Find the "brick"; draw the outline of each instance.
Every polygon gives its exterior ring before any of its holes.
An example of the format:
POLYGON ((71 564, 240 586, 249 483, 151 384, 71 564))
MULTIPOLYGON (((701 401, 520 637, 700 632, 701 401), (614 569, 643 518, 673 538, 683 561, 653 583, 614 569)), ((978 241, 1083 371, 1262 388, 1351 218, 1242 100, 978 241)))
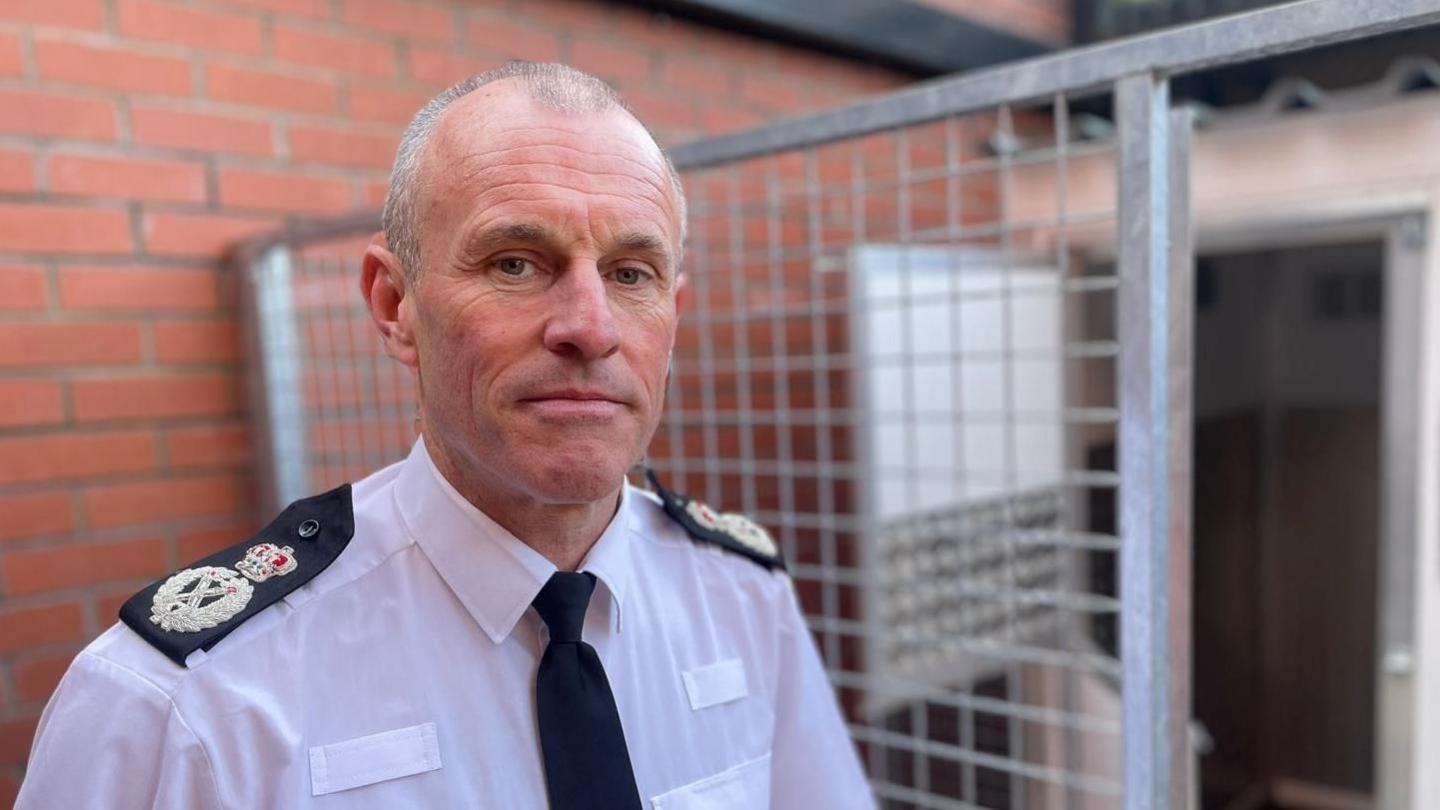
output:
POLYGON ((178 161, 140 159, 125 157, 77 154, 54 154, 49 159, 50 191, 61 194, 157 201, 186 202, 204 202, 207 196, 205 170, 202 164, 178 161))
POLYGON ((699 112, 701 129, 707 134, 734 131, 754 126, 766 121, 767 117, 748 110, 730 106, 718 106, 702 105, 699 112))
POLYGON ((32 90, 0 89, 0 131, 13 135, 48 136, 97 141, 114 141, 117 136, 116 110, 112 101, 79 97, 69 93, 52 93, 32 90))
POLYGON ((12 807, 17 803, 20 784, 18 779, 11 775, 0 775, 0 807, 12 807))
POLYGON ((641 42, 661 50, 685 51, 693 48, 696 40, 709 32, 697 25, 680 20, 662 12, 641 8, 631 8, 617 5, 613 10, 615 16, 613 31, 619 39, 641 42))
POLYGON ((169 429, 165 435, 166 456, 171 467, 176 469, 204 467, 231 466, 248 463, 250 456, 249 432, 244 424, 220 424, 169 429))
POLYGON ((157 322, 154 326, 156 357, 160 362, 171 363, 230 362, 240 358, 238 326, 232 321, 181 322, 157 322))
MULTIPOLYGON (((145 538, 102 543, 92 543, 41 549, 11 551, 5 557, 3 586, 7 595, 22 595, 90 585, 110 581, 158 576, 168 569, 165 544, 160 538, 145 538)), ((133 487, 137 485, 127 484, 116 487, 133 487)))
POLYGON ((190 65, 186 59, 139 52, 132 49, 53 39, 38 38, 34 44, 37 69, 41 78, 60 82, 120 90, 134 93, 179 96, 190 95, 193 89, 190 65))
POLYGON ((517 0, 518 11, 521 17, 531 19, 546 27, 570 31, 609 32, 614 14, 613 4, 596 3, 591 0, 517 0))
POLYGON ((233 6, 277 12, 284 14, 315 19, 325 19, 329 17, 331 12, 331 5, 330 0, 222 0, 225 4, 233 6))
POLYGON ((34 24, 93 30, 101 30, 105 24, 104 0, 5 0, 0 6, 0 19, 13 20, 34 24))
POLYGON ((570 63, 576 67, 618 84, 647 82, 651 75, 650 48, 631 44, 616 44, 612 39, 588 38, 576 38, 571 42, 570 63))
POLYGON ((187 214, 152 212, 144 216, 143 229, 147 250, 152 254, 215 258, 220 256, 237 243, 245 239, 278 228, 279 222, 273 219, 252 219, 203 214, 187 214))
POLYGON ((206 91, 210 98, 220 101, 316 114, 330 114, 338 111, 338 88, 332 81, 310 78, 297 73, 274 70, 262 70, 212 64, 205 69, 206 91))
POLYGON ((0 311, 33 311, 45 308, 47 301, 46 283, 43 268, 31 266, 0 265, 0 311))
POLYGON ((74 650, 50 655, 18 662, 12 668, 16 694, 22 701, 38 701, 47 699, 51 694, 68 668, 75 655, 74 650))
POLYGON ((388 193, 388 181, 380 180, 382 181, 371 181, 363 184, 362 193, 362 198, 365 205, 378 208, 382 206, 388 193))
POLYGON ((160 419, 177 417, 224 416, 236 413, 240 404, 235 381, 231 375, 210 373, 182 374, 178 373, 134 377, 86 379, 75 380, 71 384, 74 419, 83 422, 131 419, 160 419))
POLYGON ((156 443, 150 431, 121 431, 98 433, 69 433, 57 435, 23 436, 0 439, 0 484, 21 484, 43 482, 73 481, 118 474, 154 470, 157 463, 156 443))
POLYGON ((28 757, 38 722, 38 718, 32 717, 6 721, 0 724, 0 766, 10 767, 23 765, 28 757))
POLYGON ((0 540, 9 540, 67 532, 74 528, 70 495, 65 492, 40 492, 0 496, 0 514, 4 514, 4 520, 0 522, 0 540))
POLYGON ((21 40, 18 34, 6 34, 0 33, 0 76, 21 76, 24 71, 24 64, 21 40))
MULTIPOLYGON (((92 526, 109 527, 199 517, 231 515, 243 508, 247 493, 241 475, 220 475, 111 485, 92 487, 84 493, 84 503, 92 526)), ((13 571, 13 565, 7 565, 7 575, 13 571)))
POLYGON ((135 104, 131 110, 133 137, 138 144, 210 152, 230 153, 257 156, 271 156, 274 151, 274 137, 271 125, 265 121, 238 116, 209 114, 135 104))
POLYGON ((396 74, 397 66, 393 46, 388 42, 363 37, 317 31, 312 29, 278 24, 274 27, 272 43, 273 55, 278 59, 306 66, 324 68, 376 78, 393 78, 396 74))
POLYGON ((399 140, 399 135, 373 135, 335 128, 297 125, 289 129, 291 156, 297 161, 349 167, 385 169, 390 167, 394 159, 399 140))
POLYGON ((707 104, 714 104, 733 97, 733 81, 734 71, 730 66, 690 59, 674 53, 665 53, 661 69, 661 81, 670 88, 706 94, 702 97, 707 104))
POLYGON ((657 93, 639 90, 631 90, 626 93, 625 99, 639 118, 649 127, 665 130, 692 130, 696 125, 696 116, 693 104, 685 96, 671 93, 657 93))
POLYGON ((435 86, 445 87, 464 79, 500 66, 505 60, 499 57, 484 58, 469 54, 416 46, 409 51, 408 72, 413 79, 435 86))
MULTIPOLYGON (((95 596, 95 615, 102 625, 117 620, 121 608, 134 594, 134 588, 127 587, 108 593, 103 592, 104 586, 99 586, 91 591, 98 592, 95 596)), ((182 562, 190 559, 182 557, 182 562)))
POLYGON ((495 16, 471 16, 466 25, 466 40, 477 48, 515 58, 533 61, 557 61, 561 58, 560 36, 553 31, 495 16))
POLYGON ((33 204, 0 204, 0 250, 22 252, 100 254, 107 253, 130 253, 133 249, 128 212, 122 210, 33 204))
POLYGON ((442 41, 453 41, 456 37, 454 14, 449 9, 425 3, 407 2, 400 0, 343 0, 343 19, 347 24, 413 39, 426 39, 442 41))
POLYGON ((0 410, 0 427, 30 427, 57 424, 63 421, 64 415, 60 386, 57 382, 49 380, 21 378, 2 378, 0 382, 0 401, 5 404, 0 410))
POLYGON ((138 39, 188 45, 198 49, 257 56, 263 51, 260 22, 253 17, 240 14, 203 9, 177 3, 154 0, 115 0, 119 34, 138 39))
POLYGON ((257 532, 257 527, 245 525, 200 529, 180 533, 177 540, 178 558, 182 561, 190 561, 197 560, 246 540, 257 532))
MULTIPOLYGON (((34 156, 27 150, 18 150, 0 149, 0 192, 27 192, 35 190, 34 156)), ((0 302, 0 309, 6 305, 0 302)))
POLYGON ((349 207, 349 185, 346 180, 331 176, 318 176, 287 172, 224 168, 219 173, 220 204, 228 208, 247 208, 318 214, 338 213, 349 207))
POLYGON ((207 268, 62 266, 59 270, 59 295, 61 304, 64 308, 112 311, 134 310, 147 312, 166 311, 209 311, 218 307, 218 280, 215 271, 207 268))
POLYGON ((429 99, 429 94, 365 85, 352 85, 347 89, 347 112, 351 119, 407 124, 429 99))
POLYGON ((792 83, 777 79, 777 77, 768 73, 747 73, 741 77, 740 92, 742 97, 764 107, 768 107, 779 113, 789 113, 809 107, 808 100, 805 93, 792 83))
POLYGON ((83 636, 83 614, 81 606, 77 601, 38 607, 0 610, 0 653, 9 652, 48 644, 81 641, 83 636))
POLYGON ((721 64, 765 69, 773 66, 776 52, 785 49, 772 40, 759 36, 711 29, 707 30, 706 35, 697 39, 695 53, 721 64))
POLYGON ((0 325, 0 367, 10 368, 64 365, 125 363, 138 362, 141 356, 139 327, 133 324, 6 323, 0 325))

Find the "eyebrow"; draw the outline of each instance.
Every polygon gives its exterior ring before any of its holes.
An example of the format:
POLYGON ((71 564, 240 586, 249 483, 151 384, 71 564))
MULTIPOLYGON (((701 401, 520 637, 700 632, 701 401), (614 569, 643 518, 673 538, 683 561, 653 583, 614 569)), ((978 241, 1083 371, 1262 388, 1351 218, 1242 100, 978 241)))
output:
POLYGON ((554 235, 547 227, 533 223, 511 223, 485 229, 467 238, 464 247, 466 255, 478 258, 488 254, 492 250, 505 244, 520 243, 536 244, 554 241, 554 235))
POLYGON ((663 257, 667 266, 673 264, 673 258, 669 244, 657 236, 641 232, 632 232, 622 235, 617 241, 617 247, 624 249, 651 253, 663 257))
MULTIPOLYGON (((553 244, 559 241, 555 233, 543 224, 528 222, 515 222, 487 228, 474 234, 466 240, 464 248, 466 256, 482 257, 504 245, 518 243, 537 245, 553 244)), ((656 235, 639 231, 631 231, 620 236, 614 244, 617 249, 645 252, 662 257, 667 266, 674 264, 672 252, 666 241, 656 235)))

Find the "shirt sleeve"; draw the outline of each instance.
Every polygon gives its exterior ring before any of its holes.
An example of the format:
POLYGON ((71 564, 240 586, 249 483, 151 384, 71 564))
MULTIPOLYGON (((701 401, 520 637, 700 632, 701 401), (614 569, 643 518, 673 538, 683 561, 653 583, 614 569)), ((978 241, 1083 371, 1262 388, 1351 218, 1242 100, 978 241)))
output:
POLYGON ((827 678, 816 644, 801 614, 792 583, 787 579, 780 620, 780 645, 775 737, 772 752, 771 810, 790 810, 819 807, 835 810, 875 810, 875 800, 842 717, 835 693, 827 678))
POLYGON ((67 672, 42 715, 15 810, 150 808, 154 810, 222 810, 211 766, 199 739, 178 714, 172 701, 159 687, 124 667, 90 653, 82 652, 67 672))

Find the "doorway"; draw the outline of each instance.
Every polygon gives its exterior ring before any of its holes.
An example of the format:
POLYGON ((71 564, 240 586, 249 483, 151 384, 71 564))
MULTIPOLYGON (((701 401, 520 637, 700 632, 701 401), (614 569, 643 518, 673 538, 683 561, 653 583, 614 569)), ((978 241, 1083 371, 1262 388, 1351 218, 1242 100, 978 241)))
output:
POLYGON ((1200 763, 1201 807, 1205 810, 1358 810, 1373 808, 1376 785, 1376 675, 1382 499, 1382 349, 1385 333, 1385 244, 1377 240, 1207 255, 1197 260, 1194 377, 1193 625, 1194 711, 1210 740, 1200 763))

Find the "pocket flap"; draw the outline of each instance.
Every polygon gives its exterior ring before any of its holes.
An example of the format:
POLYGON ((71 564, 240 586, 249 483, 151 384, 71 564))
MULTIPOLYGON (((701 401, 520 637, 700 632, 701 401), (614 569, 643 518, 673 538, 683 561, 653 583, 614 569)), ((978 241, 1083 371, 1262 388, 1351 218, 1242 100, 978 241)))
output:
POLYGON ((734 810, 739 807, 748 810, 766 810, 770 805, 771 754, 767 753, 758 758, 652 798, 652 810, 734 810))
POLYGON ((320 796, 388 780, 435 770, 441 768, 436 723, 429 723, 392 730, 309 749, 313 796, 320 796))
POLYGON ((738 657, 682 672, 682 676, 692 710, 698 710, 739 699, 749 694, 743 662, 738 657))

